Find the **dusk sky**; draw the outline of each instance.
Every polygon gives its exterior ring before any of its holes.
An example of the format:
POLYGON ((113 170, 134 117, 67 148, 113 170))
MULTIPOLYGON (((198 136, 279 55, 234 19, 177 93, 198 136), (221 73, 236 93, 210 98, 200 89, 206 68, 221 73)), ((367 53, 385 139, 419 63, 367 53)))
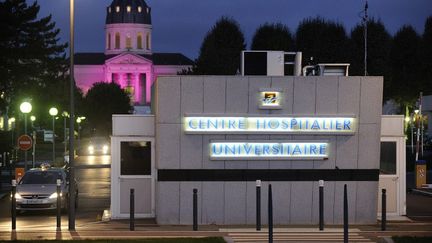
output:
MULTIPOLYGON (((239 23, 244 34, 249 48, 253 34, 258 27, 266 22, 280 22, 287 25, 293 34, 299 23, 305 18, 319 16, 342 23, 345 27, 348 34, 355 25, 361 22, 360 15, 364 7, 365 0, 228 0, 146 0, 147 4, 152 8, 153 40, 153 52, 180 52, 194 60, 198 55, 200 46, 204 36, 221 16, 231 16, 239 23)), ((432 14, 432 0, 369 0, 369 16, 383 21, 390 33, 394 35, 401 26, 407 24, 412 25, 420 35, 423 31, 425 19, 432 14)), ((104 31, 106 8, 113 0, 75 0, 76 21, 75 26, 76 35, 75 42, 75 52, 104 52, 104 31)), ((53 15, 53 19, 61 30, 62 41, 68 41, 69 35, 69 0, 38 0, 41 7, 40 16, 53 15)), ((33 0, 26 0, 31 4, 33 0)))

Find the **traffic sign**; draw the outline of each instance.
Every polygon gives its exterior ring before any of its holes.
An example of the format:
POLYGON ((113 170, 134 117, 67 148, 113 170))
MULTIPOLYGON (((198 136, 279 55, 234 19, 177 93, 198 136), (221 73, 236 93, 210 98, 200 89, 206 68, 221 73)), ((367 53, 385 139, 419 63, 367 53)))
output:
POLYGON ((21 150, 26 151, 32 148, 32 138, 30 136, 26 135, 21 135, 18 139, 18 146, 21 150))

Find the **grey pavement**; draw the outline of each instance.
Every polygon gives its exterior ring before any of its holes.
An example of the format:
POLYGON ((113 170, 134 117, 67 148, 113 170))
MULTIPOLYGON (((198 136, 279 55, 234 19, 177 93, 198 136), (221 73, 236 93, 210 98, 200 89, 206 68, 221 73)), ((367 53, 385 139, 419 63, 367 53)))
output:
MULTIPOLYGON (((76 231, 68 231, 68 224, 67 215, 62 214, 62 226, 60 231, 56 231, 55 220, 55 213, 41 216, 37 213, 24 215, 17 223, 17 230, 12 231, 10 223, 6 217, 0 227, 0 240, 39 240, 44 239, 48 240, 57 239, 65 240, 76 239, 126 239, 192 237, 201 237, 216 236, 223 237, 228 242, 267 242, 268 232, 265 225, 261 231, 256 231, 254 225, 243 225, 223 226, 213 225, 199 226, 199 231, 192 231, 192 226, 164 225, 158 225, 154 219, 137 219, 135 223, 135 231, 129 231, 129 220, 113 220, 103 221, 94 217, 94 212, 101 211, 100 206, 109 207, 109 164, 101 163, 93 165, 77 164, 78 175, 85 176, 92 176, 97 175, 97 181, 90 181, 86 179, 80 179, 81 185, 86 185, 80 191, 82 205, 86 205, 86 208, 81 208, 82 219, 76 221, 76 231), (47 220, 34 224, 34 220, 43 217, 47 220), (96 190, 99 195, 93 195, 96 190), (98 173, 94 174, 97 169, 98 173)), ((373 225, 350 225, 350 242, 391 242, 391 237, 396 235, 423 236, 432 236, 432 198, 413 192, 407 194, 407 213, 411 219, 401 221, 399 217, 394 221, 389 221, 387 225, 387 231, 381 231, 379 221, 373 225)), ((317 225, 277 225, 274 230, 275 234, 275 241, 292 242, 320 242, 324 239, 329 242, 342 242, 343 236, 342 225, 325 226, 325 231, 320 232, 317 225)), ((4 183, 0 194, 0 198, 9 195, 10 189, 9 183, 4 183)))
MULTIPOLYGON (((135 226, 135 231, 129 231, 129 220, 115 220, 104 222, 90 223, 86 223, 76 226, 76 231, 68 231, 66 219, 64 219, 62 228, 58 231, 53 227, 49 228, 40 226, 26 229, 19 229, 19 225, 16 231, 4 228, 0 228, 0 240, 40 240, 44 239, 48 240, 57 239, 65 240, 76 239, 132 239, 168 238, 189 237, 195 238, 204 237, 223 237, 229 242, 263 242, 267 241, 268 231, 264 226, 261 231, 256 231, 254 227, 250 225, 240 226, 218 226, 214 225, 206 226, 199 226, 199 231, 192 231, 192 226, 174 226, 176 225, 163 226, 157 225, 153 220, 137 220, 135 226)), ((412 222, 388 222, 387 231, 380 231, 380 224, 370 225, 360 225, 350 226, 349 234, 350 242, 384 242, 392 236, 398 235, 421 236, 432 236, 432 223, 412 222)), ((289 242, 301 241, 314 242, 318 242, 324 239, 333 242, 343 241, 343 229, 341 225, 331 226, 326 226, 324 231, 319 231, 317 226, 303 225, 286 225, 274 227, 274 233, 275 241, 281 240, 289 242)))

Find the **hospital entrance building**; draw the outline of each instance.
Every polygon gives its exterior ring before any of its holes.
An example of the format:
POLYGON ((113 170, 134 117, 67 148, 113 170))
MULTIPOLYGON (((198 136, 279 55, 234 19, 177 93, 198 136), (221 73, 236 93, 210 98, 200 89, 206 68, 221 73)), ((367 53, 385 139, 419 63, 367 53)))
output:
POLYGON ((198 189, 198 223, 224 225, 243 224, 255 224, 256 212, 256 180, 262 180, 262 222, 267 223, 267 185, 272 184, 273 192, 274 224, 318 224, 318 180, 324 180, 324 207, 326 224, 341 224, 343 220, 343 190, 345 183, 348 189, 349 221, 354 224, 375 223, 379 214, 380 194, 381 188, 387 188, 387 210, 390 215, 405 215, 405 184, 403 116, 382 116, 383 77, 316 76, 166 76, 160 75, 153 85, 151 115, 113 115, 111 183, 111 218, 129 218, 129 190, 134 188, 136 217, 155 218, 158 224, 192 224, 192 190, 198 189))

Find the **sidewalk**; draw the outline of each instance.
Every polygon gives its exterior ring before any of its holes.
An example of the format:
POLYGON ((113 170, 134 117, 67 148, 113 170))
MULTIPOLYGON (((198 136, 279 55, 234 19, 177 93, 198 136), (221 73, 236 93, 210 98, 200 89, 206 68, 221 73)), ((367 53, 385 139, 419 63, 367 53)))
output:
MULTIPOLYGON (((129 231, 129 220, 115 220, 77 225, 75 231, 68 231, 67 220, 64 220, 62 226, 61 231, 57 231, 54 227, 48 228, 41 226, 37 226, 29 228, 12 231, 10 227, 6 228, 0 228, 0 240, 50 240, 111 239, 140 239, 163 238, 177 238, 224 237, 227 242, 265 242, 268 238, 268 229, 263 227, 261 231, 256 231, 254 226, 249 225, 241 226, 218 226, 214 225, 206 226, 199 226, 199 231, 192 231, 192 226, 178 226, 174 225, 162 226, 155 224, 148 220, 136 220, 135 227, 135 231, 129 231)), ((387 225, 387 231, 381 231, 380 224, 368 225, 354 225, 350 226, 349 231, 350 242, 389 242, 390 236, 427 236, 432 237, 432 222, 389 222, 387 225)), ((325 241, 330 242, 339 242, 343 241, 343 229, 342 225, 325 226, 324 231, 319 231, 317 226, 311 225, 288 225, 274 227, 274 240, 288 242, 304 241, 311 242, 325 241)))

